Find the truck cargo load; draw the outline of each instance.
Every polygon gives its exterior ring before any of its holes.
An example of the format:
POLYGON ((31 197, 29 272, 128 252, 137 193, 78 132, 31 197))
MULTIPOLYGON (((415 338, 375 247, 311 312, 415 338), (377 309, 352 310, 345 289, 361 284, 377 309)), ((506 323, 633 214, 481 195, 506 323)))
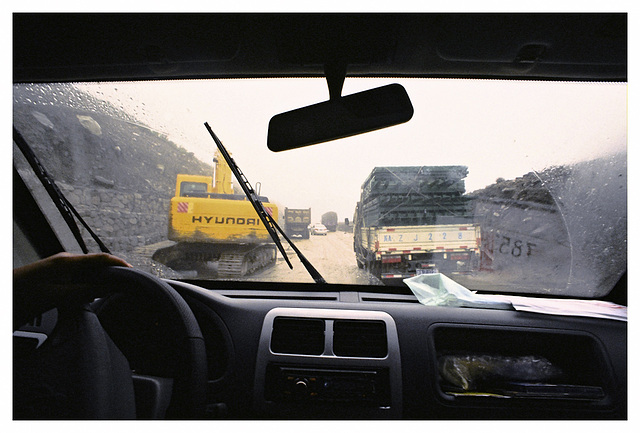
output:
POLYGON ((449 166, 435 167, 421 166, 419 167, 375 167, 362 186, 361 199, 361 213, 366 226, 397 225, 428 225, 440 223, 468 222, 472 216, 470 200, 464 196, 465 190, 464 179, 468 173, 467 166, 449 166))

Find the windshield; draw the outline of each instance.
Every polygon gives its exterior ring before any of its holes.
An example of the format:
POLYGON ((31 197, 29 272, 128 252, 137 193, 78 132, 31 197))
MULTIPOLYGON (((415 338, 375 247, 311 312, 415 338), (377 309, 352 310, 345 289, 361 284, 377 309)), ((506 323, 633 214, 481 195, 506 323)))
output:
MULTIPOLYGON (((534 82, 438 79, 346 79, 343 95, 393 83, 404 85, 415 110, 410 122, 374 132, 284 152, 271 152, 265 144, 269 119, 276 114, 328 100, 326 80, 310 78, 14 85, 14 124, 72 204, 112 252, 140 268, 169 278, 299 282, 314 282, 291 248, 282 241, 294 269, 285 263, 203 124, 208 122, 278 225, 328 283, 400 285, 405 277, 440 272, 473 290, 595 297, 606 294, 626 269, 627 213, 626 203, 627 83, 534 82)), ((29 186, 35 187, 27 165, 14 149, 16 167, 29 186)))

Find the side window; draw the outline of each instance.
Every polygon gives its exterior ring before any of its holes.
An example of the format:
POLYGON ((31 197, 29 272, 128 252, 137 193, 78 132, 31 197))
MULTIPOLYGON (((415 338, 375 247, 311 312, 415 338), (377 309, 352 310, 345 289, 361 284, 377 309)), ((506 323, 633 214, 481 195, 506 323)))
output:
POLYGON ((207 183, 191 182, 182 182, 180 185, 180 196, 185 197, 205 197, 207 193, 207 183))
POLYGON ((19 267, 36 261, 42 258, 37 253, 36 249, 22 229, 19 224, 18 225, 14 219, 13 226, 13 268, 19 267))

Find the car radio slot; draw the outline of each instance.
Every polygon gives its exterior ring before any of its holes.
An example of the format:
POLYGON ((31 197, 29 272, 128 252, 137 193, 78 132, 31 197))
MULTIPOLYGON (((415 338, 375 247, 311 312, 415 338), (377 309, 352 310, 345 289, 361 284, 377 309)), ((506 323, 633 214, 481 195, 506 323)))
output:
POLYGON ((315 402, 333 403, 337 402, 362 406, 386 407, 390 405, 389 380, 389 374, 387 369, 361 370, 310 368, 301 368, 271 364, 267 367, 265 399, 269 401, 308 403, 315 402))

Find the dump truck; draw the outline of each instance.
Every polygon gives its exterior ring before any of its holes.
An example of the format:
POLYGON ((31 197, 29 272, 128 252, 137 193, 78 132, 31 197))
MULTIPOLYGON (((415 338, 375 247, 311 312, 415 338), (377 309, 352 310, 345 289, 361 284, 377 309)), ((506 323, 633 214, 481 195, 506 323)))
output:
MULTIPOLYGON (((175 194, 170 201, 168 228, 168 239, 175 242, 174 245, 157 250, 153 255, 153 259, 177 270, 195 269, 206 273, 215 272, 219 278, 235 278, 253 273, 276 262, 276 249, 272 239, 252 205, 245 195, 234 193, 232 182, 232 172, 224 159, 217 152, 214 161, 214 172, 212 176, 177 174, 175 194)), ((265 209, 277 221, 278 210, 276 205, 268 202, 268 197, 259 197, 265 209)))
POLYGON ((335 232, 337 228, 338 222, 337 213, 332 211, 331 211, 324 213, 321 218, 321 223, 331 232, 335 232))
POLYGON ((285 230, 286 235, 290 237, 296 235, 300 235, 304 239, 309 239, 309 226, 311 223, 311 208, 302 209, 285 208, 284 212, 285 230))
POLYGON ((354 250, 358 267, 364 268, 384 282, 390 282, 426 273, 470 273, 477 269, 481 237, 481 227, 473 222, 472 200, 465 196, 464 178, 467 174, 467 166, 421 166, 416 167, 375 167, 363 184, 360 197, 354 213, 354 250))

